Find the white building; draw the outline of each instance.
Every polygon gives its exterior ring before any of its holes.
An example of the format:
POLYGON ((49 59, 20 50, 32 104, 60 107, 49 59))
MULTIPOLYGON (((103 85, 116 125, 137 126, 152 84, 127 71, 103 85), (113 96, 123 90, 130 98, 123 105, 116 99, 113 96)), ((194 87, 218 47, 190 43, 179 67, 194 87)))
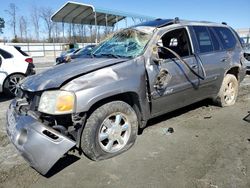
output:
POLYGON ((243 40, 247 43, 250 43, 250 28, 244 28, 242 29, 236 29, 237 32, 242 39, 245 39, 243 40))

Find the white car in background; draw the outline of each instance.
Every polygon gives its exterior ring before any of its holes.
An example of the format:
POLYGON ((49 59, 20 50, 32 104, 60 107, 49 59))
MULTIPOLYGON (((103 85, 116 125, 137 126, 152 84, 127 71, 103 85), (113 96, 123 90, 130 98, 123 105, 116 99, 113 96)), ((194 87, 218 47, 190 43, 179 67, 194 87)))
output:
POLYGON ((4 92, 6 94, 10 96, 15 96, 17 93, 17 85, 20 80, 29 75, 35 74, 33 60, 29 55, 22 51, 20 47, 14 46, 0 45, 0 92, 4 92))
POLYGON ((246 62, 247 71, 250 72, 250 44, 246 45, 246 46, 244 50, 244 56, 246 60, 247 58, 248 62, 246 62))

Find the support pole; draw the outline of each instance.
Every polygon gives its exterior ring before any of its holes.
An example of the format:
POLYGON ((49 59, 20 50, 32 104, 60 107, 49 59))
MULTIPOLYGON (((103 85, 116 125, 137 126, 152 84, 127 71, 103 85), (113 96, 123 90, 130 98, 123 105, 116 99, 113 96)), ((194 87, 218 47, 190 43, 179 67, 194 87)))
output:
POLYGON ((92 38, 93 40, 92 35, 93 35, 92 28, 93 30, 92 25, 88 26, 90 27, 90 40, 92 45, 93 41, 92 38))
POLYGON ((105 38, 108 34, 107 30, 108 31, 107 29, 108 25, 107 13, 105 16, 105 38))
POLYGON ((81 41, 83 44, 83 24, 81 24, 81 41))
POLYGON ((118 17, 116 15, 116 19, 117 29, 116 29, 118 32, 118 17))
POLYGON ((97 38, 97 18, 96 11, 94 15, 95 17, 95 43, 96 45, 98 41, 97 38))
POLYGON ((77 42, 75 40, 75 24, 73 22, 73 28, 72 26, 73 34, 73 43, 77 42))
POLYGON ((62 26, 63 34, 63 42, 65 42, 65 38, 64 29, 64 22, 62 22, 62 26))

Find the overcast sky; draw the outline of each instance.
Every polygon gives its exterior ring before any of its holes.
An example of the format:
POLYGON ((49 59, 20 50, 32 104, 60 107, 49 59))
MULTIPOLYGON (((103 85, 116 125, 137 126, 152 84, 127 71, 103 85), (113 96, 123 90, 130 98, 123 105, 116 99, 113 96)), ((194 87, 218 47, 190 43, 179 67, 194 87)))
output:
MULTIPOLYGON (((250 0, 211 0, 207 1, 197 0, 156 0, 158 1, 150 0, 145 0, 141 1, 137 0, 125 0, 121 1, 117 0, 81 0, 76 2, 91 4, 98 7, 105 8, 132 13, 134 13, 161 18, 170 18, 179 17, 180 19, 199 20, 218 22, 227 22, 231 26, 236 29, 241 28, 250 28, 250 0)), ((5 36, 12 35, 9 29, 8 20, 9 20, 8 16, 4 10, 8 9, 9 3, 15 3, 18 8, 17 15, 22 15, 28 18, 32 9, 32 5, 36 5, 38 7, 51 7, 55 11, 59 9, 67 1, 63 0, 1 0, 1 4, 0 17, 4 18, 6 22, 6 29, 3 31, 5 36)))

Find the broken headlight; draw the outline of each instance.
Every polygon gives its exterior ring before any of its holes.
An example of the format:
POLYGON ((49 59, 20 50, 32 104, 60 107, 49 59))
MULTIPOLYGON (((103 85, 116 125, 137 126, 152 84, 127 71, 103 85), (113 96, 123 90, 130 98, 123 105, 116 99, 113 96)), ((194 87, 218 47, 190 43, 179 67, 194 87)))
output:
POLYGON ((39 104, 38 111, 45 113, 54 115, 67 114, 71 113, 74 111, 75 103, 75 97, 74 93, 67 91, 55 90, 57 91, 47 91, 43 92, 42 96, 41 96, 39 104))

